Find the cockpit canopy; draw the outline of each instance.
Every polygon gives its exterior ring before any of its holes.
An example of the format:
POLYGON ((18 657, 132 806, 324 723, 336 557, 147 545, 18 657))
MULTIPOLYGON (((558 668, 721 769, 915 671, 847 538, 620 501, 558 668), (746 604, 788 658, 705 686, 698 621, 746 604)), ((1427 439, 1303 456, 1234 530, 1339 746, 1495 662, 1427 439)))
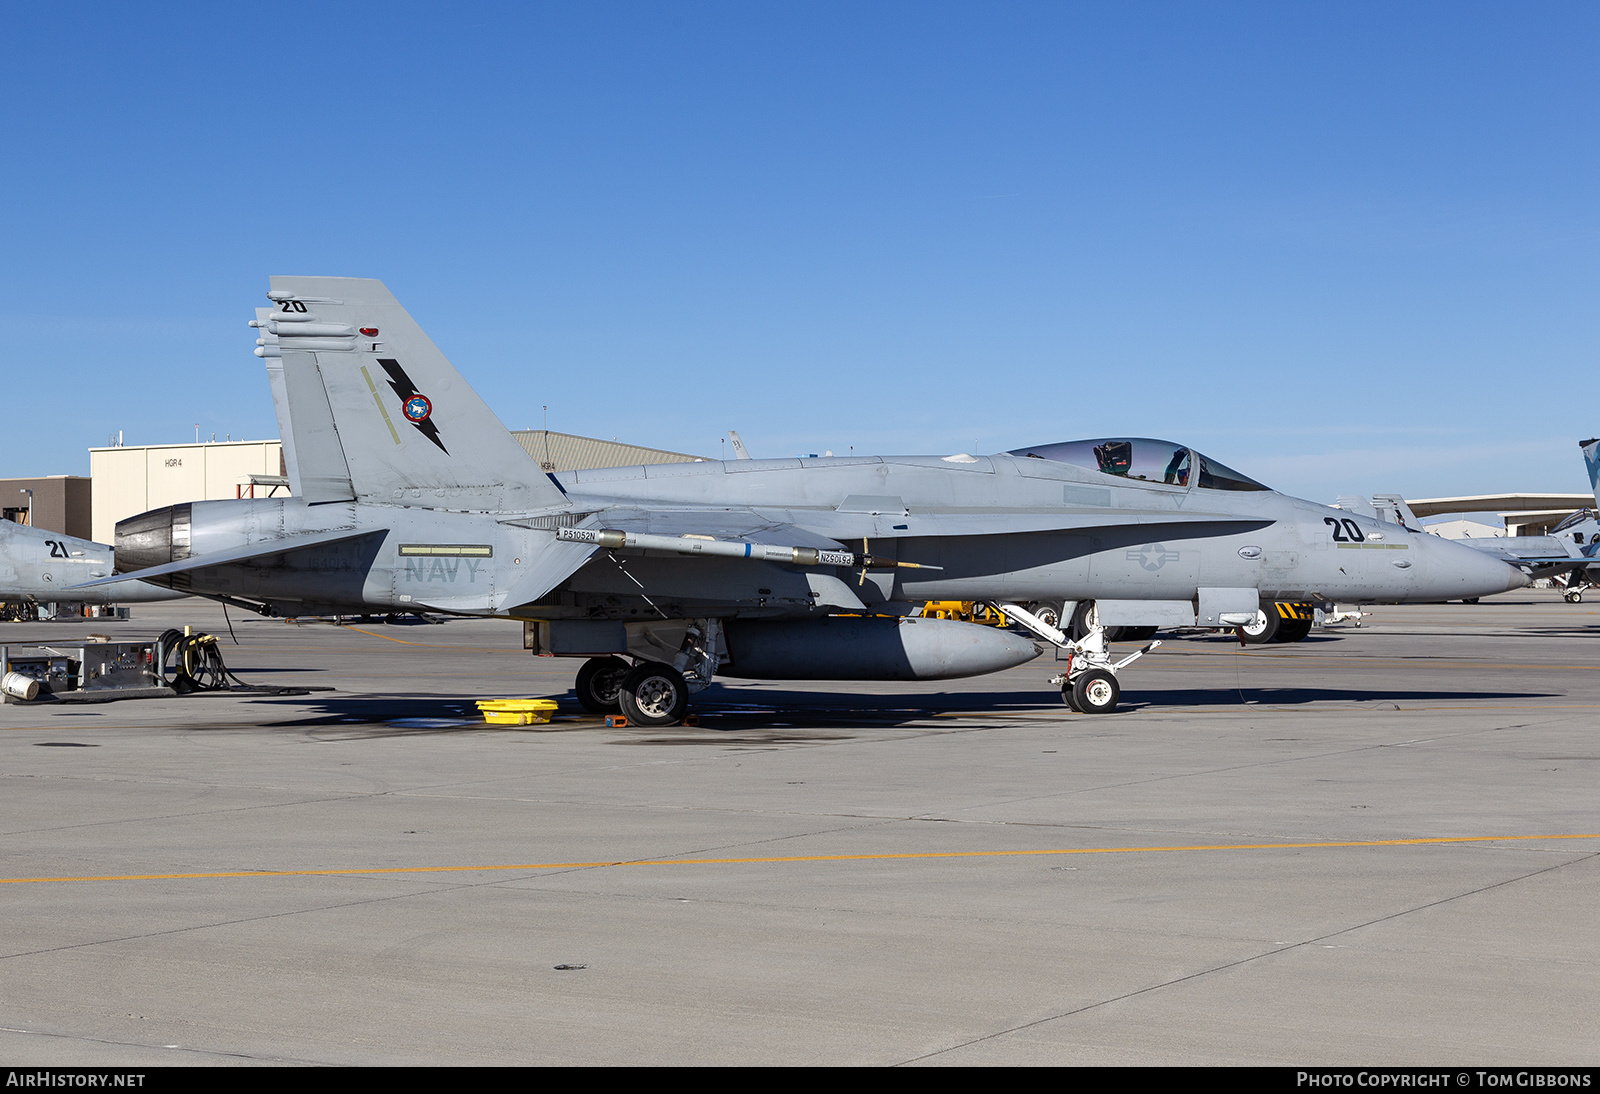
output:
POLYGON ((1552 529, 1550 534, 1557 535, 1569 529, 1589 521, 1597 520, 1595 509, 1584 508, 1576 511, 1562 520, 1552 529))
POLYGON ((1269 488, 1210 458, 1174 442, 1148 438, 1103 438, 1056 443, 1013 450, 1010 455, 1055 461, 1123 478, 1182 487, 1196 486, 1206 489, 1241 491, 1265 491, 1269 488))

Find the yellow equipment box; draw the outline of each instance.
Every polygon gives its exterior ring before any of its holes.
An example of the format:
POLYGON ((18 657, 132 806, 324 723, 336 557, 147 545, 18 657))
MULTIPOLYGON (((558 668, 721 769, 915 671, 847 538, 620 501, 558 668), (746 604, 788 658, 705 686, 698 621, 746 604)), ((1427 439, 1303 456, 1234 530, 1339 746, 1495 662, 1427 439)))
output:
POLYGON ((557 701, 542 699, 502 699, 477 701, 476 706, 483 712, 486 723, 500 725, 523 725, 548 723, 558 708, 557 701))

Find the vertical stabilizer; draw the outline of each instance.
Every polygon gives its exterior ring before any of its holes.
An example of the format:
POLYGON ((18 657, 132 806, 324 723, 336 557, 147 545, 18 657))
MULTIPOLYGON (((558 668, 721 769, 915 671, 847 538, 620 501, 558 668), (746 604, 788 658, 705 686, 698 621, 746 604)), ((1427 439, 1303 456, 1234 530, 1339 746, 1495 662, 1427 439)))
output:
POLYGON ((256 327, 263 332, 257 353, 265 358, 283 448, 285 467, 292 494, 313 503, 354 501, 356 495, 326 389, 314 354, 304 350, 286 349, 275 333, 274 309, 257 309, 256 327))
POLYGON ((366 279, 274 276, 268 296, 275 302, 262 321, 280 356, 285 397, 279 420, 293 436, 298 474, 308 500, 341 500, 330 496, 311 499, 312 491, 370 502, 477 512, 526 512, 566 505, 565 494, 539 467, 380 281, 366 279))
POLYGON ((300 478, 295 435, 287 398, 281 354, 276 337, 266 332, 273 308, 257 308, 257 320, 251 325, 263 332, 256 353, 265 360, 268 381, 278 425, 286 476, 289 481, 291 495, 303 497, 303 485, 300 478))
POLYGON ((1592 491, 1595 497, 1597 510, 1600 510, 1600 438, 1593 438, 1580 443, 1592 491))
POLYGON ((285 415, 292 425, 301 497, 312 503, 354 501, 357 496, 329 394, 326 390, 316 353, 285 348, 280 340, 282 372, 286 404, 285 415))

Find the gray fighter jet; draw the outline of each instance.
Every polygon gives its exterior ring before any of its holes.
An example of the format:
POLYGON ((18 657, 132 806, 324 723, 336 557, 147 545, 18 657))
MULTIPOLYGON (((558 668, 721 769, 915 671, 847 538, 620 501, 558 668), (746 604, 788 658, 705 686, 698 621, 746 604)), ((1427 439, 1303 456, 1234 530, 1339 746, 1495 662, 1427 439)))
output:
POLYGON ((35 618, 38 604, 50 602, 101 605, 174 599, 185 594, 136 580, 121 580, 88 588, 76 588, 87 580, 109 577, 113 572, 113 549, 107 545, 0 519, 0 601, 9 617, 17 619, 35 618))
POLYGON ((673 724, 685 716, 689 695, 718 676, 778 679, 935 679, 991 672, 1033 659, 1051 645, 1067 654, 1066 671, 1054 677, 1073 709, 1102 713, 1118 705, 1118 671, 1157 643, 1114 662, 1104 635, 1106 626, 1237 625, 1254 619, 1263 600, 1436 601, 1497 593, 1526 584, 1522 572, 1463 546, 1283 495, 1180 443, 1124 437, 1046 444, 995 454, 706 461, 545 475, 378 280, 274 276, 256 350, 274 369, 294 498, 191 502, 143 514, 117 525, 117 571, 272 615, 424 610, 519 619, 534 653, 586 657, 575 691, 591 711, 620 710, 640 724, 673 724), (918 603, 938 599, 994 602, 1029 634, 916 615, 918 603), (1075 641, 1021 604, 1096 600, 1087 635, 1075 641))
POLYGON ((1596 503, 1596 509, 1581 509, 1569 515, 1544 536, 1493 537, 1466 539, 1459 541, 1518 567, 1534 579, 1566 574, 1571 575, 1563 597, 1570 603, 1580 602, 1584 591, 1593 586, 1592 577, 1600 566, 1600 477, 1600 437, 1579 442, 1596 503))

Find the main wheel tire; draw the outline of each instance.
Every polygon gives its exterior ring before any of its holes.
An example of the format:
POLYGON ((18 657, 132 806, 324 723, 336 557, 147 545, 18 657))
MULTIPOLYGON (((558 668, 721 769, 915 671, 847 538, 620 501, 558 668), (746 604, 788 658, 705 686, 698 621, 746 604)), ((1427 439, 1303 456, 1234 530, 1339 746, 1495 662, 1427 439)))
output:
POLYGON ((1060 613, 1058 608, 1047 605, 1041 605, 1036 608, 1033 614, 1042 622, 1052 627, 1058 627, 1060 623, 1060 613))
POLYGON ((1088 615, 1094 608, 1094 601, 1080 601, 1075 609, 1065 629, 1070 639, 1075 642, 1082 640, 1089 633, 1088 615))
POLYGON ((1120 697, 1120 686, 1112 673, 1102 669, 1093 669, 1079 675, 1072 683, 1074 708, 1086 714, 1108 713, 1115 710, 1120 697))
POLYGON ((1267 644, 1276 640, 1280 624, 1275 608, 1271 613, 1259 609, 1255 622, 1237 628, 1241 641, 1247 644, 1267 644))
POLYGON ((1280 623, 1275 641, 1282 643, 1289 643, 1301 641, 1308 636, 1312 627, 1313 620, 1293 619, 1295 620, 1285 620, 1280 623))
POLYGON ((1082 713, 1075 700, 1073 683, 1070 681, 1062 685, 1062 700, 1071 710, 1077 713, 1082 713))
POLYGON ((619 690, 621 710, 631 723, 647 726, 666 726, 680 724, 688 709, 688 688, 683 676, 666 664, 644 662, 630 670, 622 680, 619 690))
POLYGON ((619 693, 623 680, 633 668, 628 662, 619 657, 596 657, 586 660, 577 673, 574 688, 577 699, 586 710, 597 715, 615 714, 621 711, 619 693))

